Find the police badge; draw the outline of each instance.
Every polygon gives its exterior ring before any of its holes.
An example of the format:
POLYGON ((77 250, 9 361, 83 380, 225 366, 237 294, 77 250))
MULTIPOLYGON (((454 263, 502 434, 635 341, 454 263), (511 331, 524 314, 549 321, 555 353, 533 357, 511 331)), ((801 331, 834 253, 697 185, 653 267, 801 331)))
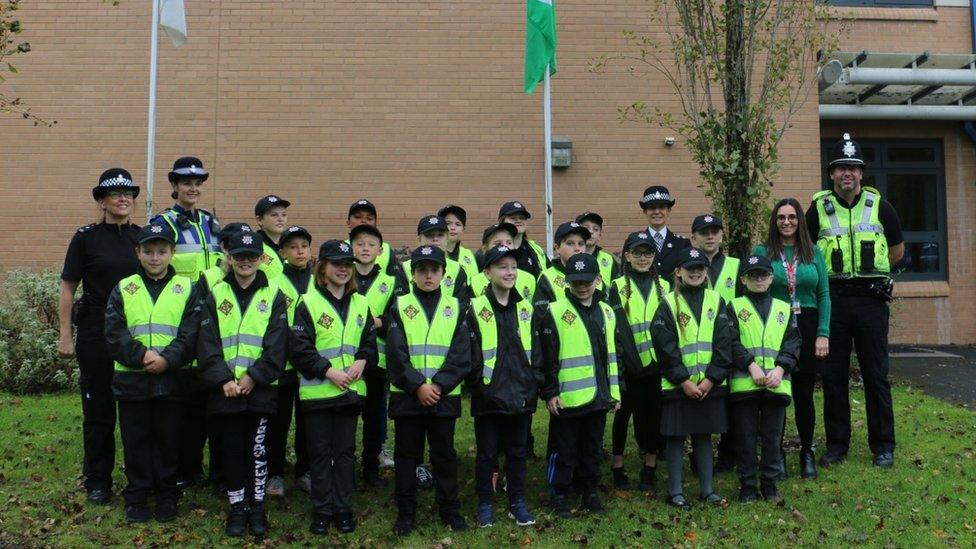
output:
POLYGON ((555 283, 558 287, 562 288, 566 286, 565 277, 561 275, 555 277, 555 283))
POLYGON ((365 323, 365 319, 364 318, 361 314, 356 316, 356 323, 359 328, 363 328, 365 323))
POLYGON ((739 312, 737 316, 743 322, 748 322, 751 317, 751 313, 746 309, 744 308, 739 311, 739 312))
POLYGON ((454 280, 450 277, 445 277, 443 282, 446 288, 451 288, 454 286, 454 280))
POLYGON ((713 309, 709 308, 706 313, 706 316, 709 321, 711 321, 715 319, 715 312, 713 309))
POLYGON ((179 295, 183 293, 184 292, 184 288, 181 284, 177 284, 172 288, 173 293, 179 295))
POLYGON ((446 305, 442 313, 445 318, 451 318, 454 316, 454 312, 452 308, 453 307, 447 306, 446 305))
POLYGON ((322 313, 317 322, 317 324, 321 325, 326 329, 330 329, 332 324, 334 323, 334 318, 326 313, 322 313))
POLYGON ((730 289, 734 287, 734 280, 731 278, 727 278, 725 281, 725 288, 730 289))
POLYGON ((490 322, 493 317, 493 312, 486 307, 483 307, 481 311, 477 315, 485 322, 490 322))
POLYGON ((529 321, 531 317, 531 313, 527 310, 524 310, 520 311, 519 316, 521 321, 525 322, 529 321))
POLYGON ((413 319, 418 315, 419 311, 414 305, 410 304, 403 311, 409 319, 413 319))
POLYGON ((266 300, 262 299, 257 305, 257 310, 261 313, 265 313, 270 309, 266 300))
POLYGON ((785 315, 782 311, 777 314, 776 320, 778 324, 782 325, 785 323, 786 317, 785 319, 785 315))
POLYGON ((567 310, 560 318, 567 324, 572 325, 577 318, 575 314, 567 310))
POLYGON ((123 288, 125 291, 131 295, 133 295, 138 291, 140 287, 136 284, 133 282, 131 282, 123 288))
POLYGON ((385 294, 389 291, 389 287, 387 283, 384 282, 379 285, 378 290, 381 294, 385 294))
POLYGON ((233 309, 233 305, 225 298, 216 309, 225 315, 231 314, 230 313, 233 309))
POLYGON ((684 312, 680 312, 677 317, 677 321, 680 327, 684 328, 688 326, 690 321, 690 316, 684 312))

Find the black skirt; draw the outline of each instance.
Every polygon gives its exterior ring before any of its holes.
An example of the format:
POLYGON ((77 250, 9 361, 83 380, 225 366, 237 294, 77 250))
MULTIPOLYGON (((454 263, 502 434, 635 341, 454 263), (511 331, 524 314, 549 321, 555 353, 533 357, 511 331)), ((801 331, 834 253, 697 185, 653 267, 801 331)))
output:
POLYGON ((665 436, 682 436, 694 434, 716 434, 725 433, 728 428, 727 406, 725 397, 713 397, 700 401, 682 397, 678 399, 668 399, 663 401, 661 420, 661 434, 665 436))

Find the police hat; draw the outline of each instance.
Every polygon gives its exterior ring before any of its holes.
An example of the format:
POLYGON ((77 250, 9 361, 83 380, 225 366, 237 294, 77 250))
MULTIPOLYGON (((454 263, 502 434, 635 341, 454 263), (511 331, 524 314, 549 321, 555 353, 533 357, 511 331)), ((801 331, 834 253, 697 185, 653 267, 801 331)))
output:
POLYGON ((557 245, 562 242, 565 238, 571 234, 577 234, 581 236, 584 241, 591 239, 591 234, 589 230, 578 223, 574 221, 560 224, 557 228, 554 235, 554 241, 557 245))
POLYGON ((704 215, 700 215, 694 218, 692 225, 692 232, 695 233, 711 227, 716 227, 720 229, 724 228, 722 219, 717 216, 710 214, 706 214, 704 215))
POLYGON ((506 216, 518 214, 523 214, 527 218, 531 218, 531 215, 521 202, 517 201, 511 201, 503 204, 500 208, 498 214, 499 219, 506 216))
POLYGON ((234 234, 229 238, 227 246, 228 252, 231 256, 243 254, 259 255, 263 255, 263 241, 261 235, 255 232, 246 232, 242 231, 234 234))
POLYGON ((361 224, 352 228, 349 233, 349 241, 352 242, 359 234, 369 234, 374 236, 379 239, 381 246, 383 242, 383 237, 379 229, 374 226, 366 224, 361 224))
POLYGON ((339 240, 329 240, 320 245, 318 256, 318 261, 332 261, 336 262, 351 261, 356 261, 353 255, 351 246, 347 243, 339 240))
POLYGON ((175 244, 176 239, 172 229, 164 222, 152 222, 142 227, 137 234, 137 243, 140 244, 155 240, 161 240, 171 244, 175 244))
POLYGON ((445 206, 438 210, 437 215, 446 219, 447 214, 452 214, 456 216, 459 220, 463 226, 466 226, 466 211, 461 206, 450 204, 445 206))
POLYGON ((579 253, 570 257, 565 266, 565 270, 566 274, 565 278, 567 282, 574 282, 578 281, 587 282, 592 282, 600 273, 599 265, 594 255, 586 253, 579 253))
POLYGON ((484 255, 483 265, 486 268, 505 257, 512 257, 518 260, 521 255, 520 250, 503 246, 497 246, 489 249, 484 255))
POLYGON ((113 168, 105 171, 100 175, 98 185, 92 189, 93 198, 97 201, 104 197, 112 190, 127 190, 134 191, 134 197, 139 196, 140 187, 135 185, 130 174, 127 170, 120 168, 113 168))
POLYGON ((305 228, 295 225, 284 230, 279 240, 279 247, 283 247, 288 239, 295 237, 301 237, 306 239, 311 245, 312 239, 311 235, 305 228))
POLYGON ((250 233, 254 230, 247 223, 233 222, 222 227, 218 237, 220 243, 225 244, 232 235, 241 232, 250 233))
POLYGON ((623 248, 623 252, 631 251, 640 246, 646 246, 650 248, 652 252, 657 253, 656 245, 650 235, 645 231, 637 231, 629 234, 625 241, 623 248))
POLYGON ((676 267, 693 268, 691 267, 702 266, 708 267, 710 263, 705 253, 697 248, 691 247, 680 250, 676 263, 676 267))
POLYGON ((659 186, 651 186, 646 189, 639 203, 642 208, 657 204, 665 204, 669 207, 673 207, 675 201, 666 187, 657 185, 659 186))
POLYGON ((448 231, 445 219, 437 215, 424 216, 418 221, 417 234, 421 235, 429 232, 439 230, 448 231))
POLYGON ((506 231, 514 240, 518 233, 517 228, 511 223, 505 222, 489 225, 483 232, 482 244, 487 244, 491 237, 496 233, 500 231, 506 231))
POLYGON ((420 246, 413 250, 410 257, 411 263, 411 270, 415 270, 417 266, 420 262, 427 261, 446 266, 446 257, 442 249, 436 246, 420 246))
POLYGON ((830 152, 828 168, 838 165, 844 165, 865 166, 861 147, 856 141, 852 140, 849 133, 844 133, 842 139, 835 143, 830 152))
POLYGON ((374 204, 366 199, 359 199, 351 204, 348 210, 347 218, 350 218, 356 212, 360 210, 366 210, 373 214, 375 218, 377 215, 377 211, 374 204))
POLYGON ((206 181, 209 176, 208 172, 204 169, 203 164, 198 158, 188 156, 179 158, 174 162, 173 169, 168 174, 168 178, 171 183, 176 183, 182 177, 191 177, 200 179, 202 181, 206 181))
POLYGON ((744 261, 742 261, 740 266, 739 275, 742 276, 754 271, 763 271, 771 274, 773 270, 770 260, 767 256, 752 255, 744 261))
POLYGON ((255 217, 260 217, 269 210, 274 207, 282 207, 286 208, 290 206, 290 202, 281 198, 276 195, 268 195, 258 200, 254 208, 255 217))
POLYGON ((594 212, 586 211, 575 218, 575 223, 582 223, 585 221, 589 221, 594 223, 602 228, 604 221, 602 217, 598 213, 594 212))

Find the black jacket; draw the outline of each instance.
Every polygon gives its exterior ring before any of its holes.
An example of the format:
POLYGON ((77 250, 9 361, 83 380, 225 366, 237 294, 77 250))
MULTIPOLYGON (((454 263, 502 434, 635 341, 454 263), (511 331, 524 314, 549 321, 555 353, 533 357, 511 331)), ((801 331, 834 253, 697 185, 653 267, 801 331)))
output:
MULTIPOLYGON (((441 398, 437 405, 430 407, 421 406, 415 395, 420 386, 426 382, 426 378, 411 365, 409 350, 402 322, 398 312, 398 308, 395 304, 390 310, 386 344, 387 352, 387 371, 389 382, 404 392, 390 392, 389 415, 393 418, 406 416, 431 415, 442 417, 459 417, 461 413, 461 400, 459 396, 449 396, 450 392, 465 380, 471 369, 470 332, 464 308, 458 312, 458 323, 444 363, 430 381, 441 387, 441 398)), ((423 307, 423 313, 430 319, 433 315, 441 295, 440 288, 428 293, 418 290, 414 286, 413 291, 423 307)))
MULTIPOLYGON (((616 334, 607 334, 605 317, 599 303, 602 297, 597 290, 590 306, 583 306, 572 294, 567 294, 568 298, 580 314, 578 319, 585 323, 591 346, 595 354, 597 392, 593 401, 586 405, 571 409, 564 409, 559 412, 559 417, 571 417, 611 409, 614 401, 610 394, 607 348, 607 336, 616 338, 616 334)), ((556 325, 549 311, 549 304, 537 305, 535 310, 536 333, 540 340, 543 356, 544 382, 541 391, 541 398, 546 401, 560 394, 558 376, 560 367, 559 362, 560 341, 556 325)), ((619 337, 614 342, 619 347, 619 337)))
MULTIPOLYGON (((655 256, 655 267, 660 276, 666 280, 672 281, 672 275, 675 268, 678 254, 682 249, 691 247, 691 241, 687 238, 677 235, 669 226, 662 249, 655 256)), ((642 230, 646 231, 650 229, 646 227, 642 230)))
MULTIPOLYGON (((322 380, 326 379, 326 372, 332 366, 329 360, 319 355, 315 345, 316 335, 316 320, 312 318, 305 303, 301 301, 296 309, 293 323, 289 332, 289 360, 302 378, 309 380, 317 379, 322 380)), ((357 360, 366 360, 366 365, 363 375, 368 371, 377 369, 376 331, 371 314, 367 313, 363 330, 357 351, 353 357, 357 360)), ((339 397, 328 399, 301 400, 301 406, 303 410, 351 408, 361 408, 364 403, 364 397, 348 391, 339 397)), ((355 322, 348 316, 350 293, 338 299, 328 290, 317 285, 311 291, 317 291, 330 302, 343 317, 345 322, 355 322)))
MULTIPOLYGON (((678 339, 677 328, 672 311, 666 302, 662 302, 652 322, 651 328, 657 359, 661 369, 662 376, 674 385, 678 386, 690 377, 682 361, 678 339)), ((725 302, 720 299, 713 335, 712 350, 712 359, 704 375, 716 385, 706 398, 725 397, 728 393, 727 385, 719 387, 719 383, 728 379, 732 360, 732 335, 725 302)), ((682 294, 690 307, 695 318, 702 319, 704 287, 685 289, 682 294)), ((662 391, 662 397, 666 399, 675 399, 686 398, 681 387, 668 391, 662 391)))
MULTIPOLYGON (((263 414, 274 414, 276 410, 277 389, 272 384, 282 375, 285 364, 288 333, 286 299, 279 289, 275 296, 268 328, 262 340, 263 351, 261 357, 248 368, 248 374, 255 382, 255 387, 250 395, 230 398, 224 396, 222 387, 226 382, 234 380, 234 375, 224 360, 217 320, 219 312, 212 293, 208 296, 202 309, 198 343, 199 374, 202 381, 210 392, 207 408, 209 414, 225 414, 245 412, 253 412, 263 414)), ((264 271, 258 271, 256 278, 248 288, 241 290, 232 271, 224 279, 233 288, 242 308, 246 309, 258 288, 266 287, 269 283, 264 271), (247 304, 243 303, 242 297, 246 297, 247 304)))
POLYGON ((471 329, 471 371, 466 383, 471 392, 471 415, 476 416, 494 414, 516 415, 535 411, 539 394, 539 387, 544 381, 542 352, 538 336, 533 329, 531 361, 527 358, 518 332, 517 303, 523 300, 517 290, 511 290, 508 305, 499 305, 493 292, 489 290, 486 294, 496 325, 498 336, 496 360, 490 384, 485 385, 483 379, 484 359, 482 349, 482 337, 476 317, 481 311, 469 310, 468 323, 471 329))
MULTIPOLYGON (((800 352, 801 338, 798 328, 792 324, 792 311, 785 321, 788 327, 774 364, 783 368, 785 377, 796 369, 800 352)), ((748 367, 756 359, 741 343, 739 328, 739 320, 733 306, 729 302, 727 309, 731 332, 733 338, 732 359, 732 367, 736 370, 748 374, 748 367)), ((749 299, 758 312, 763 323, 768 319, 770 313, 772 298, 768 292, 760 294, 746 292, 745 297, 749 299)), ((734 393, 730 395, 730 400, 739 400, 744 398, 767 397, 783 400, 787 403, 791 400, 789 396, 772 393, 764 389, 743 393, 734 393)))
MULTIPOLYGON (((461 267, 454 282, 453 293, 453 297, 458 298, 461 309, 467 309, 468 304, 473 297, 470 282, 467 278, 467 274, 463 267, 461 267)), ((406 262, 404 262, 397 271, 395 279, 396 281, 397 295, 401 295, 409 292, 413 289, 412 274, 406 267, 406 262)))
MULTIPOLYGON (((553 287, 548 277, 541 276, 541 272, 537 277, 537 283, 535 291, 533 295, 533 304, 537 307, 555 301, 559 295, 566 291, 567 288, 563 288, 553 287)), ((565 268, 557 261, 550 265, 561 273, 565 274, 565 268)))
MULTIPOLYGON (((113 394, 117 400, 143 400, 158 397, 178 397, 187 390, 180 370, 195 357, 200 308, 196 289, 189 285, 186 289, 190 294, 182 315, 176 338, 159 353, 166 361, 168 365, 165 371, 157 375, 146 373, 143 368, 143 360, 147 348, 133 337, 128 330, 123 301, 118 284, 110 294, 107 304, 105 320, 105 339, 107 348, 114 360, 133 370, 129 372, 114 371, 112 383, 113 394)), ((176 273, 170 266, 167 273, 161 280, 154 280, 147 277, 140 266, 138 271, 154 302, 176 273)))
MULTIPOLYGON (((644 364, 639 355, 631 327, 616 285, 610 285, 607 302, 614 310, 617 322, 616 327, 618 344, 617 349, 618 367, 623 374, 624 379, 637 379, 647 376, 659 374, 661 369, 656 361, 649 364, 644 364)), ((632 292, 640 292, 644 300, 648 300, 652 292, 658 293, 660 287, 659 282, 654 274, 650 273, 631 272, 626 275, 630 278, 630 287, 632 292)))

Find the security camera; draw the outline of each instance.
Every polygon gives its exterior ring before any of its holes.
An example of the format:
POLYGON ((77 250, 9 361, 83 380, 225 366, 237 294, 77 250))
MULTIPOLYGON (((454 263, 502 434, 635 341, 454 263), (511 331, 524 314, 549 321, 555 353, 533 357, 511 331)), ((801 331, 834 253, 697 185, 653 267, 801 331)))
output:
POLYGON ((669 147, 673 146, 676 142, 676 138, 672 136, 666 136, 664 140, 664 144, 669 147))

